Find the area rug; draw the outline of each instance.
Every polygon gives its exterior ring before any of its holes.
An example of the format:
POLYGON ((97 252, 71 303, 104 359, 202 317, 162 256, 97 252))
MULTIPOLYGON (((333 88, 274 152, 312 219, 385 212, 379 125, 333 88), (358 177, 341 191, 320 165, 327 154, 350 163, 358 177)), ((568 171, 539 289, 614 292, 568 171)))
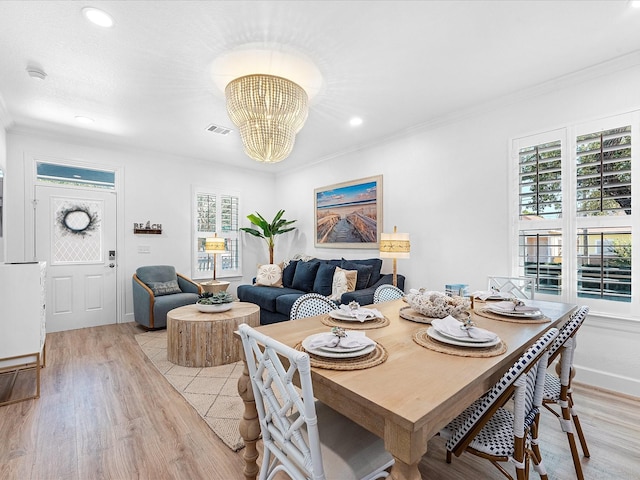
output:
POLYGON ((234 451, 238 451, 245 446, 239 432, 239 422, 244 410, 244 405, 237 391, 237 382, 243 370, 243 363, 239 362, 215 367, 193 368, 179 366, 167 361, 167 349, 166 330, 141 333, 135 336, 136 340, 144 352, 158 370, 168 381, 188 402, 198 413, 222 441, 234 451))

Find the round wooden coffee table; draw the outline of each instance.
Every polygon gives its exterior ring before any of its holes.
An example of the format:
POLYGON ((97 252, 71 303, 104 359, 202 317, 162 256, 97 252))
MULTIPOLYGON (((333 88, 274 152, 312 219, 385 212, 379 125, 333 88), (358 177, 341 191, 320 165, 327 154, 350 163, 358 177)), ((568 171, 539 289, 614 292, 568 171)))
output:
POLYGON ((234 332, 242 322, 254 327, 260 326, 259 306, 245 302, 234 302, 230 310, 219 313, 204 313, 197 310, 196 304, 180 307, 169 311, 167 315, 167 357, 170 362, 187 367, 208 367, 232 363, 241 360, 241 354, 242 345, 239 339, 234 337, 234 332))

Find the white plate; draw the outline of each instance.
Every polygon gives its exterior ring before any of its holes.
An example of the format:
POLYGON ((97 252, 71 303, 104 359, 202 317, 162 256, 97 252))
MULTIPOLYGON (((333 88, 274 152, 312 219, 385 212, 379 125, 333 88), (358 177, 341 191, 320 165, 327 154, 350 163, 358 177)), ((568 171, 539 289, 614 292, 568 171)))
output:
POLYGON ((433 339, 440 342, 452 345, 465 347, 478 348, 484 348, 493 346, 498 345, 502 340, 498 337, 492 341, 480 343, 474 343, 451 338, 443 335, 439 332, 433 327, 430 327, 427 331, 427 335, 433 339))
POLYGON ((487 343, 487 341, 485 340, 475 338, 467 336, 468 337, 456 337, 449 334, 445 332, 440 331, 436 329, 436 332, 441 335, 451 339, 460 341, 468 343, 487 343))
POLYGON ((375 342, 371 345, 365 347, 354 351, 327 351, 322 348, 313 348, 309 346, 310 342, 318 335, 324 335, 324 333, 318 333, 310 336, 303 340, 302 345, 305 350, 310 353, 316 355, 329 358, 351 358, 365 355, 375 350, 376 346, 375 342))
POLYGON ((344 347, 339 345, 334 347, 329 347, 327 346, 317 347, 324 351, 338 353, 350 352, 354 352, 365 348, 370 345, 359 346, 353 347, 344 347))
POLYGON ((508 300, 512 297, 508 296, 505 296, 500 294, 496 294, 488 297, 484 300, 492 300, 490 301, 497 300, 508 300))
MULTIPOLYGON (((359 322, 361 321, 357 318, 343 313, 339 310, 333 310, 328 313, 330 317, 331 317, 338 320, 347 321, 352 321, 359 322)), ((372 316, 368 317, 364 320, 362 321, 367 321, 372 320, 376 318, 373 314, 372 316)))
POLYGON ((531 318, 535 319, 544 316, 540 310, 532 311, 508 311, 497 308, 494 308, 490 305, 486 307, 486 308, 493 313, 513 317, 527 318, 531 318))

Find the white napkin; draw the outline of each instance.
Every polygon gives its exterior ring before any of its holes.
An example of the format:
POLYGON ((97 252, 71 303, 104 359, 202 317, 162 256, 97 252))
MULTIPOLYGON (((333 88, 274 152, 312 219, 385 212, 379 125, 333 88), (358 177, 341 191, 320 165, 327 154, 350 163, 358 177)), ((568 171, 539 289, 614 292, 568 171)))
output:
POLYGON ((491 291, 477 291, 473 293, 474 298, 477 298, 484 301, 488 299, 489 298, 507 298, 501 292, 493 290, 489 290, 491 291))
POLYGON ((366 332, 362 331, 346 331, 347 337, 339 337, 330 332, 315 336, 309 343, 309 348, 330 347, 335 347, 339 346, 345 348, 365 347, 376 343, 374 341, 366 336, 366 332))
POLYGON ((536 307, 528 306, 523 304, 516 306, 514 302, 508 301, 504 301, 491 304, 490 308, 507 312, 535 312, 540 310, 536 307))
POLYGON ((471 327, 465 330, 461 328, 463 324, 450 315, 442 319, 432 319, 431 324, 437 331, 449 336, 463 338, 471 338, 480 340, 489 341, 493 340, 497 338, 496 334, 487 330, 477 327, 471 327))
POLYGON ((363 322, 368 319, 375 318, 385 318, 380 311, 376 309, 371 309, 360 307, 357 309, 352 309, 347 305, 340 305, 339 309, 341 314, 355 318, 361 322, 363 322))

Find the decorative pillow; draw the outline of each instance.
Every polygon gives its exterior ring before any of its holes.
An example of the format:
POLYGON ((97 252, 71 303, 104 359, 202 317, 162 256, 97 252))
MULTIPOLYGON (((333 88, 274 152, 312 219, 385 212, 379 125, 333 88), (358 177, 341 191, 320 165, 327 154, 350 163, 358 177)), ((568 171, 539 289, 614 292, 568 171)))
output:
POLYGON ((367 287, 373 286, 381 277, 382 259, 378 258, 347 260, 343 258, 342 259, 343 262, 348 262, 353 263, 359 265, 371 265, 372 267, 371 277, 370 278, 367 287))
POLYGON ((258 265, 258 269, 256 277, 255 285, 260 286, 283 287, 282 276, 282 271, 283 263, 278 264, 272 264, 258 265))
POLYGON ((148 285, 151 290, 155 296, 160 296, 179 293, 183 293, 182 292, 178 284, 177 280, 172 280, 165 282, 150 282, 148 285))
POLYGON ((292 288, 293 278, 295 273, 296 267, 299 262, 298 260, 292 260, 284 267, 282 275, 282 283, 284 287, 292 288))
POLYGON ((357 270, 357 277, 356 290, 359 290, 367 288, 371 274, 373 269, 373 265, 365 265, 343 260, 341 264, 341 268, 348 270, 357 270))
POLYGON ((316 275, 313 287, 313 291, 322 295, 327 296, 331 295, 332 291, 332 287, 334 275, 337 266, 326 263, 320 263, 316 275))
POLYGON ((333 279, 332 288, 330 299, 336 301, 340 301, 342 294, 348 292, 354 291, 357 279, 357 271, 351 271, 345 270, 339 267, 336 267, 333 279))
POLYGON ((300 261, 296 267, 293 279, 292 288, 306 292, 312 292, 317 271, 320 264, 319 262, 306 262, 300 261))

